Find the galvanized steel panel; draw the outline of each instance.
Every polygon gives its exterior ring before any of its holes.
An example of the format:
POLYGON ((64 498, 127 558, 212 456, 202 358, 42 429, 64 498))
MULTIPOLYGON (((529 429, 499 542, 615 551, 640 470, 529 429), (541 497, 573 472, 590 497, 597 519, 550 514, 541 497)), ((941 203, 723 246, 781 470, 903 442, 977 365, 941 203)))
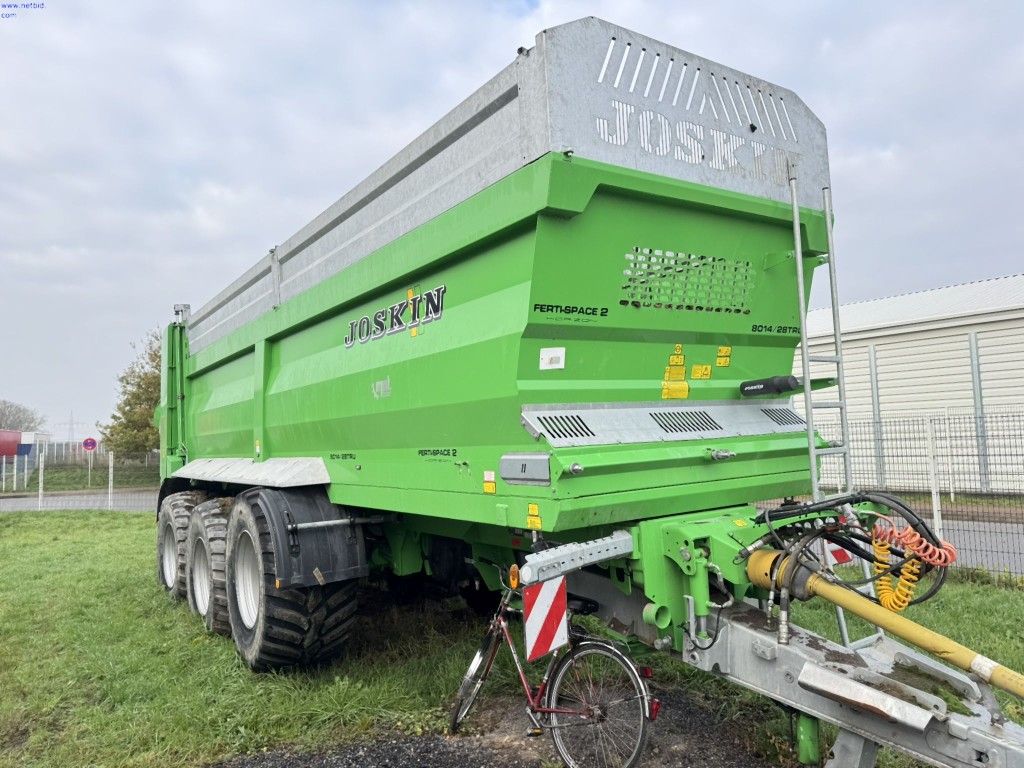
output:
POLYGON ((195 459, 174 473, 173 477, 213 482, 219 482, 275 488, 330 484, 331 479, 323 459, 316 457, 296 457, 292 458, 271 458, 257 463, 251 459, 231 458, 195 459))
POLYGON ((536 44, 370 176, 261 261, 189 319, 189 350, 197 352, 257 317, 402 236, 547 153, 569 151, 581 157, 782 202, 786 202, 789 165, 797 167, 803 205, 819 208, 820 189, 829 184, 825 132, 820 122, 792 92, 595 18, 586 18, 539 33, 536 44))
POLYGON ((790 406, 789 400, 761 399, 723 403, 719 401, 667 406, 663 402, 641 403, 624 406, 619 404, 528 405, 523 407, 522 421, 527 430, 536 437, 543 435, 554 448, 567 447, 702 440, 718 438, 806 432, 806 423, 790 406))

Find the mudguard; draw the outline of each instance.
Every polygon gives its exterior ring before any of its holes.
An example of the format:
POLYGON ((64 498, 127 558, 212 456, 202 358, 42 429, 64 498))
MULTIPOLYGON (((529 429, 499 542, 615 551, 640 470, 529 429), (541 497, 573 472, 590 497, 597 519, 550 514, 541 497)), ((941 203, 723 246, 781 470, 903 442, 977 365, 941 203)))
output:
POLYGON ((265 488, 254 488, 244 492, 238 497, 247 502, 259 518, 261 514, 267 523, 273 547, 278 588, 311 586, 363 577, 368 574, 362 526, 342 508, 331 503, 321 489, 305 489, 284 490, 265 488))

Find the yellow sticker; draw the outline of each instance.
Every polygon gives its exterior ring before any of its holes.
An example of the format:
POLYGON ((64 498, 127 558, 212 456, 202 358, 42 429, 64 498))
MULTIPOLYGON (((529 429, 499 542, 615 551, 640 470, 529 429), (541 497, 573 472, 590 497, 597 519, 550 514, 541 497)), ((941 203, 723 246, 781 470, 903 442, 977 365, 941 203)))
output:
POLYGON ((416 336, 418 335, 418 327, 413 327, 411 330, 411 336, 415 337, 416 336))
POLYGON ((689 395, 689 385, 686 381, 676 382, 666 382, 662 382, 662 399, 686 399, 689 395))
POLYGON ((539 505, 534 503, 528 504, 528 515, 533 516, 539 516, 539 505))
POLYGON ((496 482, 483 482, 483 492, 486 494, 496 494, 496 482))
POLYGON ((718 357, 716 363, 717 367, 729 367, 731 359, 730 357, 718 357))
POLYGON ((732 349, 731 346, 719 346, 717 354, 720 357, 726 357, 731 356, 732 349))
POLYGON ((733 520, 734 525, 738 527, 746 527, 748 523, 744 520, 738 519, 737 520, 733 520))
POLYGON ((669 366, 665 368, 664 381, 678 381, 685 380, 686 376, 686 370, 685 366, 669 366))
POLYGON ((669 359, 669 364, 675 366, 680 366, 685 364, 685 357, 682 355, 672 355, 669 359))
POLYGON ((676 344, 674 347, 674 354, 678 355, 683 353, 683 345, 681 344, 676 344))
POLYGON ((711 379, 711 365, 704 365, 696 364, 692 366, 691 374, 691 378, 696 380, 699 379, 711 379))
POLYGON ((542 522, 540 517, 536 516, 532 516, 527 518, 527 528, 535 530, 540 530, 542 527, 542 522))

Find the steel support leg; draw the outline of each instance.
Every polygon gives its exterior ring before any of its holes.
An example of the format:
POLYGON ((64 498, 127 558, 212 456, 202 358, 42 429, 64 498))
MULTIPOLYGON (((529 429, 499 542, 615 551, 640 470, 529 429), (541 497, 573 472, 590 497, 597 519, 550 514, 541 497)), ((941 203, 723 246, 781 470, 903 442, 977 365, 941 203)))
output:
POLYGON ((873 741, 847 730, 841 730, 830 752, 829 758, 825 764, 825 768, 875 768, 880 745, 873 741))

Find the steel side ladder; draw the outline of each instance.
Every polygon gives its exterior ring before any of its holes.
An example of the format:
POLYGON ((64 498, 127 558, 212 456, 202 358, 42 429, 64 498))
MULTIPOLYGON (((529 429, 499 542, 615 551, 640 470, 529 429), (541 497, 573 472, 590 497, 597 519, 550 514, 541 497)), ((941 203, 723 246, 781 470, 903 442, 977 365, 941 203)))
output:
MULTIPOLYGON (((805 418, 807 430, 809 466, 812 486, 812 500, 816 502, 828 499, 820 487, 819 458, 824 457, 836 457, 842 466, 835 495, 840 496, 853 490, 850 438, 843 357, 833 231, 831 189, 827 187, 823 188, 823 214, 825 219, 828 253, 822 258, 829 275, 830 302, 832 312, 833 354, 810 355, 807 325, 807 297, 805 284, 800 212, 798 201, 796 168, 791 164, 789 178, 793 218, 794 250, 798 294, 802 384, 805 418), (838 394, 838 399, 816 400, 812 393, 811 363, 834 365, 838 394), (829 443, 826 447, 818 447, 815 424, 815 411, 839 412, 840 439, 829 443)), ((884 632, 881 628, 859 640, 851 641, 843 609, 837 606, 835 611, 843 645, 855 649, 873 644, 884 632)), ((867 578, 871 576, 871 568, 867 561, 861 560, 863 575, 867 578)), ((869 582, 860 590, 874 597, 873 585, 869 582)), ((826 543, 822 542, 822 557, 827 558, 826 543)))

